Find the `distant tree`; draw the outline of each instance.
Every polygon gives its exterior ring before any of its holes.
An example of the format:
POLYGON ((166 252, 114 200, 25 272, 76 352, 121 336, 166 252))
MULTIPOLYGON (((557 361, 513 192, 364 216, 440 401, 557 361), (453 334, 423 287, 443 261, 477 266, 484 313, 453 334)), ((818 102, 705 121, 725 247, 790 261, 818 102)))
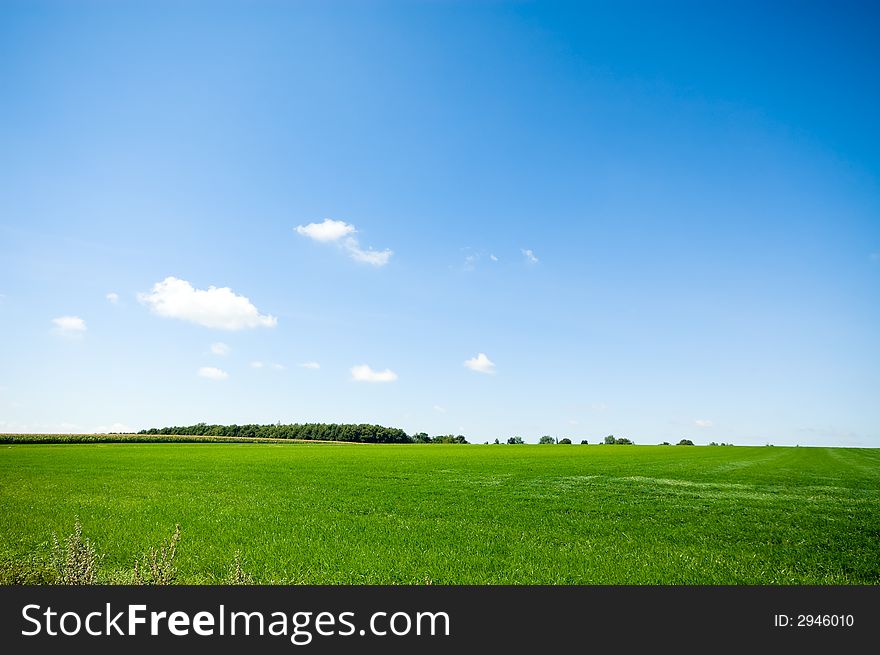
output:
POLYGON ((413 441, 416 443, 430 443, 431 439, 427 433, 421 432, 413 435, 413 441))
POLYGON ((677 445, 682 446, 693 446, 694 444, 691 440, 687 439, 681 439, 678 443, 677 445))
POLYGON ((557 443, 555 439, 552 436, 546 435, 540 437, 538 443, 541 444, 553 444, 557 443))
POLYGON ((671 445, 668 441, 665 441, 660 444, 666 446, 671 445))
POLYGON ((604 444, 608 445, 612 445, 616 443, 616 439, 613 435, 609 435, 604 438, 604 444))
POLYGON ((513 436, 509 438, 508 437, 507 444, 523 444, 525 443, 522 437, 518 436, 513 436))
POLYGON ((564 444, 571 445, 572 443, 571 439, 567 438, 563 438, 558 441, 559 444, 564 444))
POLYGON ((708 444, 710 446, 718 446, 719 444, 713 441, 708 444))
POLYGON ((634 442, 627 438, 618 438, 615 440, 615 444, 620 445, 632 445, 635 443, 634 442))
POLYGON ((585 439, 580 441, 581 445, 588 445, 588 440, 585 439))
POLYGON ((464 444, 468 443, 463 435, 439 435, 434 437, 431 441, 432 443, 443 444, 464 444))
POLYGON ((492 442, 496 445, 498 445, 500 443, 498 438, 495 438, 494 442, 492 442))

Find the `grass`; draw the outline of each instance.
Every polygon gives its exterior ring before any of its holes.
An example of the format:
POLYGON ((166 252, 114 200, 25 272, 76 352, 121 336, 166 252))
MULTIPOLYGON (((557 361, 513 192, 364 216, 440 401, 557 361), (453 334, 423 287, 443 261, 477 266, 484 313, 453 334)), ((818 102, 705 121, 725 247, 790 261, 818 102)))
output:
POLYGON ((52 533, 69 534, 75 516, 100 555, 104 581, 121 581, 149 548, 167 541, 178 522, 182 532, 176 555, 177 583, 208 584, 227 580, 236 552, 247 567, 243 574, 257 583, 322 584, 880 584, 880 450, 773 447, 521 446, 378 445, 346 448, 313 444, 110 444, 0 445, 0 568, 7 583, 41 578, 15 567, 34 566, 35 553, 50 551, 52 533))

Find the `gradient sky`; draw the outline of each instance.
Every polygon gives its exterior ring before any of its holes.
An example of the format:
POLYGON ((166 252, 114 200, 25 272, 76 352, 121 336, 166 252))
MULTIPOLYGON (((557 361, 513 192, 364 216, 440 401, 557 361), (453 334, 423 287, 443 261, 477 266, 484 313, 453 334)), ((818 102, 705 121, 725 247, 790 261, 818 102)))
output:
POLYGON ((594 442, 611 433, 645 444, 689 438, 700 443, 880 446, 880 18, 870 3, 230 2, 26 2, 0 4, 0 432, 86 432, 196 423, 371 422, 434 434, 463 433, 472 442, 549 434, 594 442))

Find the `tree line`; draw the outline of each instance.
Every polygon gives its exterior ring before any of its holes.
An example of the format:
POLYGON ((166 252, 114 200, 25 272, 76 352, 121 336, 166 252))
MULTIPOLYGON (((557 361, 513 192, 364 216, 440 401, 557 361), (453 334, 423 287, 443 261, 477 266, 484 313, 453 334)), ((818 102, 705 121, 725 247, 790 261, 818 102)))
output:
POLYGON ((463 435, 439 435, 432 438, 425 433, 409 435, 402 429, 370 424, 328 424, 322 423, 268 424, 222 425, 199 423, 191 426, 174 426, 142 430, 137 434, 152 435, 197 435, 202 436, 291 439, 322 441, 335 441, 363 443, 468 443, 463 435))

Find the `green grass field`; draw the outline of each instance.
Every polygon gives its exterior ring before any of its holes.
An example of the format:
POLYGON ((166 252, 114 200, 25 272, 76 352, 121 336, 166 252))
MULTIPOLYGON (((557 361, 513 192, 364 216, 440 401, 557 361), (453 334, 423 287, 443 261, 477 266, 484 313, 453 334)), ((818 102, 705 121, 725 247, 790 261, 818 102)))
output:
POLYGON ((8 567, 48 548, 52 533, 70 534, 76 516, 104 559, 102 569, 110 580, 125 579, 135 559, 170 536, 177 522, 183 530, 176 561, 181 583, 215 583, 226 573, 237 549, 256 583, 355 584, 880 584, 880 450, 763 447, 509 446, 250 444, 165 444, 0 445, 0 560, 8 567))

